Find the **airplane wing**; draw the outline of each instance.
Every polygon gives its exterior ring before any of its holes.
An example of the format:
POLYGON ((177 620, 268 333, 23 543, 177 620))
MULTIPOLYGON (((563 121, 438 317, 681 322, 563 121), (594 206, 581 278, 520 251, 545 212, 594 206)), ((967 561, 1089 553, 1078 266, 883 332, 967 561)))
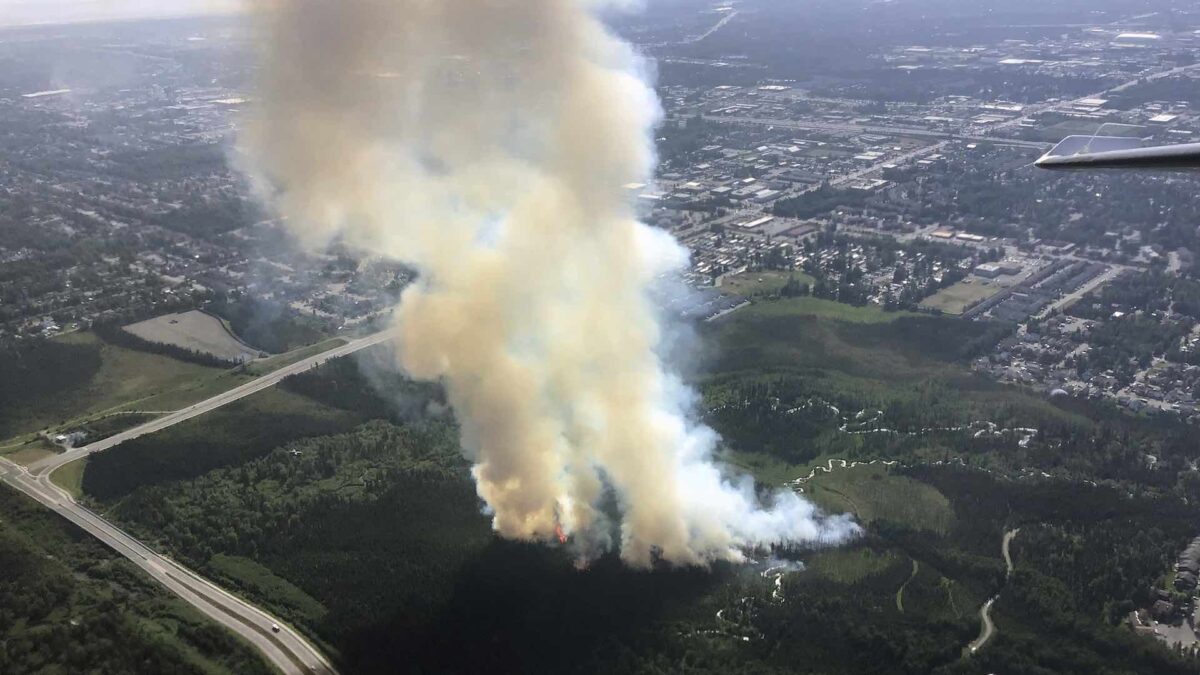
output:
POLYGON ((1069 136, 1059 143, 1034 163, 1039 168, 1058 170, 1117 169, 1151 169, 1177 171, 1200 170, 1200 143, 1144 147, 1138 138, 1094 136, 1069 136))

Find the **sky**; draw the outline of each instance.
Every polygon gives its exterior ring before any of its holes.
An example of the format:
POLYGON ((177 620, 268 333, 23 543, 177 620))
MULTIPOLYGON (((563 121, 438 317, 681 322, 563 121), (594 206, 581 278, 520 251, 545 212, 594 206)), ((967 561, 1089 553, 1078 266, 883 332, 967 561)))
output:
POLYGON ((238 0, 0 0, 0 26, 64 23, 194 15, 236 11, 241 4, 238 0))

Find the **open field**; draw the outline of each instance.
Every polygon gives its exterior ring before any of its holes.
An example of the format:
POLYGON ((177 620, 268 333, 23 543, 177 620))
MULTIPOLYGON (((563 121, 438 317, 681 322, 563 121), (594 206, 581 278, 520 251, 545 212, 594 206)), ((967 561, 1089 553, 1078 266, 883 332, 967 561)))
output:
POLYGON ((8 409, 0 409, 0 438, 10 439, 0 443, 0 452, 12 450, 32 439, 35 431, 52 428, 55 432, 78 430, 88 431, 90 442, 130 427, 152 415, 183 408, 239 386, 257 377, 323 352, 346 344, 346 340, 335 338, 252 363, 241 369, 227 370, 195 364, 110 344, 91 332, 77 332, 57 338, 63 345, 88 350, 95 356, 95 366, 61 389, 28 397, 8 409))
MULTIPOLYGON (((968 359, 1007 333, 1007 328, 991 324, 900 312, 887 312, 875 307, 859 307, 808 297, 755 303, 727 319, 706 326, 707 339, 714 341, 716 356, 706 367, 706 383, 721 384, 734 380, 803 376, 809 390, 862 405, 881 407, 893 396, 910 398, 933 384, 953 385, 954 393, 950 398, 938 397, 938 404, 957 407, 978 401, 982 413, 1002 400, 1010 404, 1027 403, 1045 414, 1066 415, 1037 395, 973 376, 966 365, 968 359)), ((1085 422, 1084 418, 1073 416, 1074 421, 1085 422)))
POLYGON ((121 410, 165 410, 195 402, 248 379, 219 369, 188 363, 167 357, 111 345, 90 332, 76 332, 55 339, 63 344, 76 346, 98 354, 98 367, 89 373, 80 373, 80 377, 64 389, 31 397, 0 413, 0 436, 7 438, 28 434, 44 428, 68 428, 83 418, 121 410))
POLYGON ((722 453, 717 457, 720 461, 751 475, 761 484, 775 486, 782 485, 801 476, 807 475, 809 468, 802 464, 794 464, 766 453, 730 450, 722 453))
POLYGON ((257 357, 260 352, 238 340, 220 319, 196 310, 186 312, 168 314, 125 326, 124 330, 151 342, 173 345, 188 350, 205 353, 231 361, 248 361, 257 357))
POLYGON ((2 453, 9 460, 22 465, 28 465, 44 458, 53 456, 61 450, 40 436, 6 450, 2 453))
POLYGON ((867 306, 859 307, 811 296, 800 297, 758 302, 740 311, 738 315, 814 317, 830 319, 853 323, 887 323, 905 316, 919 316, 910 312, 887 312, 876 306, 867 306))
POLYGON ((209 566, 218 580, 231 582, 235 588, 244 589, 251 595, 270 597, 280 604, 288 607, 298 615, 310 621, 317 621, 327 612, 323 605, 302 590, 255 561, 241 556, 231 556, 218 554, 209 558, 209 566))
POLYGON ((822 552, 814 556, 806 565, 811 573, 842 584, 854 584, 869 576, 886 572, 890 567, 903 563, 907 565, 902 556, 892 551, 876 551, 869 548, 857 548, 853 549, 836 549, 822 552))
POLYGON ((758 272, 748 272, 736 275, 728 275, 722 278, 719 289, 722 293, 745 296, 778 294, 792 275, 799 282, 810 286, 814 283, 814 279, 808 275, 798 271, 774 271, 769 270, 758 272))
MULTIPOLYGON (((1007 427, 1041 427, 1044 423, 1090 429, 1095 423, 1071 406, 1056 405, 1037 393, 997 383, 971 372, 967 362, 1010 332, 1009 326, 942 317, 889 313, 873 307, 853 307, 811 298, 756 302, 735 315, 702 328, 715 353, 699 381, 708 411, 705 420, 722 435, 733 462, 769 485, 807 474, 810 463, 835 458, 852 460, 877 458, 938 459, 963 447, 966 433, 926 435, 919 430, 958 427, 983 419, 1007 427), (870 422, 862 434, 846 428, 861 411, 870 422)), ((1021 450, 985 454, 980 463, 1024 461, 1021 450)))
POLYGON ((315 355, 348 344, 344 338, 332 338, 309 346, 300 348, 284 353, 253 361, 246 365, 245 371, 250 374, 256 376, 264 375, 315 355))
POLYGON ((969 278, 941 290, 921 303, 922 307, 941 311, 947 314, 958 315, 975 303, 991 297, 1005 288, 991 280, 986 283, 979 278, 969 278))
POLYGON ((64 465, 53 472, 50 480, 57 486, 65 490, 74 497, 79 498, 82 493, 82 480, 88 461, 88 457, 84 457, 64 465))
POLYGON ((904 476, 893 475, 888 467, 881 465, 870 465, 844 469, 836 468, 830 473, 819 473, 805 484, 806 496, 829 511, 854 513, 859 522, 868 524, 880 521, 906 526, 916 530, 926 530, 945 535, 954 524, 954 514, 947 498, 931 486, 904 476))

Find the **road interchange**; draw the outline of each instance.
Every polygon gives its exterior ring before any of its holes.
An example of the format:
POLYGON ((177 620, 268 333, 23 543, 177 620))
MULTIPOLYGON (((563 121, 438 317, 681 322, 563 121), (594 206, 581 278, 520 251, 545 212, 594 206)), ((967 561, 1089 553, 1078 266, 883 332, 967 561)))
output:
POLYGON ((364 337, 281 368, 233 389, 102 440, 37 461, 25 467, 0 456, 0 481, 21 492, 84 530, 129 560, 156 581, 204 614, 246 640, 281 672, 287 675, 331 675, 338 672, 317 647, 281 620, 230 593, 184 566, 160 554, 76 501, 74 497, 51 481, 52 472, 64 465, 116 446, 125 441, 162 430, 273 386, 289 376, 306 371, 328 361, 381 343, 393 337, 390 330, 364 337))

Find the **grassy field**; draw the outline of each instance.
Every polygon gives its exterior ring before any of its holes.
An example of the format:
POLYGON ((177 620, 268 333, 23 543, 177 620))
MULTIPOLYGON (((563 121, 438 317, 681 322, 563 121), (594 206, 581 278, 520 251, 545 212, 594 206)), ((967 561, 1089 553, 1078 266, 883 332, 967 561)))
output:
POLYGON ((340 338, 333 338, 309 346, 300 348, 289 352, 254 361, 248 364, 245 369, 246 373, 256 376, 261 376, 313 356, 347 344, 347 340, 340 338))
POLYGON ((853 513, 859 522, 868 524, 880 521, 945 535, 954 524, 954 513, 947 498, 930 485, 902 476, 893 475, 886 465, 870 465, 842 469, 835 467, 832 473, 819 473, 805 484, 806 496, 829 511, 853 513))
POLYGON ((218 580, 225 582, 252 595, 271 597, 276 602, 288 607, 291 612, 307 621, 316 621, 321 619, 327 611, 323 605, 302 590, 255 561, 245 557, 216 554, 210 558, 208 563, 209 569, 216 573, 218 580))
POLYGON ((59 448, 43 438, 39 436, 18 445, 5 449, 1 454, 11 461, 24 465, 30 464, 44 458, 58 454, 59 448))
POLYGON ((711 323, 704 329, 716 355, 707 365, 701 388, 710 404, 745 396, 743 389, 776 388, 780 382, 794 382, 794 387, 843 405, 884 410, 919 405, 924 417, 959 423, 994 417, 997 411, 1037 418, 1052 418, 1088 425, 1088 419, 1058 408, 1036 394, 973 375, 965 363, 976 340, 984 350, 1003 332, 993 335, 994 325, 951 318, 885 311, 876 307, 856 307, 808 297, 755 303, 724 320, 711 323))
POLYGON ((166 357, 113 346, 89 332, 77 332, 57 338, 67 343, 94 345, 99 348, 101 363, 94 375, 77 386, 53 396, 28 400, 7 416, 12 421, 6 426, 9 436, 16 437, 46 428, 68 428, 89 418, 105 413, 126 410, 158 411, 175 409, 228 389, 248 379, 225 371, 180 361, 166 357))
POLYGON ((134 425, 135 415, 120 417, 114 413, 157 414, 176 410, 232 389, 260 376, 317 354, 346 344, 345 340, 336 338, 252 363, 241 372, 217 369, 110 345, 91 333, 81 332, 59 338, 74 343, 98 345, 101 357, 101 366, 93 377, 61 395, 27 401, 12 417, 20 420, 9 425, 10 437, 0 447, 18 445, 32 439, 33 432, 47 427, 57 432, 97 426, 109 431, 89 437, 93 440, 134 425))
MULTIPOLYGON (((892 327, 905 314, 889 313, 874 307, 856 307, 816 298, 805 298, 760 302, 738 311, 736 320, 715 321, 719 351, 715 370, 726 372, 737 370, 777 371, 781 368, 793 370, 817 368, 830 371, 888 379, 922 377, 947 369, 947 363, 923 354, 919 344, 906 344, 905 336, 892 327)), ((919 321, 928 322, 936 319, 921 317, 919 321)))
POLYGON ((790 277, 794 276, 799 283, 807 284, 811 287, 815 280, 811 276, 798 271, 777 271, 767 270, 759 272, 748 272, 736 275, 729 275, 722 278, 719 290, 723 293, 734 295, 749 296, 778 294, 790 277))
POLYGON ((762 317, 811 317, 835 320, 852 323, 888 323, 905 316, 918 316, 909 312, 888 312, 874 305, 859 307, 811 296, 757 302, 749 307, 739 311, 739 320, 745 320, 746 315, 762 317))
POLYGON ((51 480, 54 484, 63 489, 76 498, 80 497, 82 493, 82 480, 88 461, 86 456, 62 466, 51 474, 51 480))
POLYGON ((857 583, 870 576, 883 573, 894 566, 907 563, 902 555, 892 551, 878 551, 864 547, 850 549, 837 549, 820 552, 806 564, 811 573, 842 584, 852 584, 857 583))
POLYGON ((151 342, 174 345, 184 349, 206 353, 231 361, 248 360, 258 357, 258 351, 237 339, 222 320, 197 310, 168 314, 125 326, 124 330, 151 342))
POLYGON ((1004 288, 992 282, 985 283, 979 279, 967 279, 959 282, 938 292, 921 303, 922 307, 941 311, 947 314, 958 315, 977 302, 991 297, 1004 288))
POLYGON ((159 416, 159 413, 124 412, 117 412, 86 420, 76 428, 86 434, 85 443, 91 443, 103 439, 148 422, 159 416))
POLYGON ((782 485, 801 476, 807 475, 809 468, 806 464, 794 464, 765 453, 728 450, 719 454, 719 460, 753 476, 758 482, 767 485, 782 485))

